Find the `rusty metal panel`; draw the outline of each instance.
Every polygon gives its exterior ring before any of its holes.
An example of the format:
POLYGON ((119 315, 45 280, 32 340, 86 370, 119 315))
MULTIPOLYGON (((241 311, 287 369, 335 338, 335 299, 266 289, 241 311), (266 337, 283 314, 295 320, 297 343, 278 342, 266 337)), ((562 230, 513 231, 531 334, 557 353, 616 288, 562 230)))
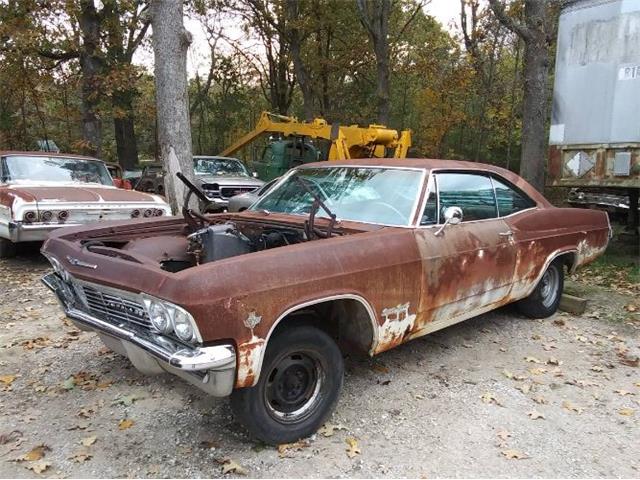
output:
POLYGON ((640 188, 640 144, 614 148, 607 145, 581 145, 560 147, 554 146, 550 147, 548 177, 548 183, 553 186, 576 187, 607 187, 640 188))

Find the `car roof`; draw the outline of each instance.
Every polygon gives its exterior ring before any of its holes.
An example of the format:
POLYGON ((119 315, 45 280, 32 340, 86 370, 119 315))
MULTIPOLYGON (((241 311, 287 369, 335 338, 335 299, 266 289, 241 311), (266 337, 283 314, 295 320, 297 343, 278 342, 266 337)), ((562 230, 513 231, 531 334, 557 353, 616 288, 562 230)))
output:
POLYGON ((423 159, 413 158, 398 159, 396 158, 370 158, 368 159, 358 159, 340 160, 328 162, 324 161, 305 164, 297 168, 303 168, 347 166, 405 168, 415 168, 429 170, 463 170, 495 173, 520 189, 539 204, 548 207, 552 205, 535 188, 518 175, 504 168, 493 165, 483 163, 467 161, 421 158, 423 159))
POLYGON ((104 161, 97 158, 83 155, 62 153, 58 153, 42 151, 17 151, 8 150, 4 151, 0 151, 0 157, 13 156, 40 156, 44 157, 67 158, 71 158, 87 160, 97 161, 105 163, 104 161))

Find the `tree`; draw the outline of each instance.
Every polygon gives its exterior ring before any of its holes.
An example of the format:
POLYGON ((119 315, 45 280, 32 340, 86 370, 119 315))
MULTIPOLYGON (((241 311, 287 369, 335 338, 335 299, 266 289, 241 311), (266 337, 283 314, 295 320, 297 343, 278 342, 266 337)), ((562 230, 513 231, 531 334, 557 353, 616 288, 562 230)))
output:
POLYGON ((522 122, 522 148, 520 168, 520 175, 540 191, 544 190, 547 142, 546 125, 548 106, 547 98, 548 92, 549 49, 547 35, 549 28, 547 17, 547 3, 539 0, 525 0, 524 17, 524 23, 517 21, 506 12, 504 3, 498 0, 489 0, 492 11, 504 26, 519 36, 524 44, 524 67, 523 74, 524 88, 522 122))
POLYGON ((156 93, 159 156, 167 173, 165 177, 165 191, 174 212, 177 212, 185 194, 185 186, 176 176, 176 172, 180 172, 193 182, 195 178, 193 164, 186 64, 188 48, 191 42, 191 35, 184 27, 182 2, 173 0, 154 0, 151 6, 153 36, 154 66, 156 93))
POLYGON ((391 0, 356 0, 356 3, 360 21, 366 30, 374 50, 376 61, 377 85, 376 94, 377 100, 378 122, 382 124, 387 125, 389 121, 390 109, 390 79, 389 56, 389 19, 391 11, 391 0))

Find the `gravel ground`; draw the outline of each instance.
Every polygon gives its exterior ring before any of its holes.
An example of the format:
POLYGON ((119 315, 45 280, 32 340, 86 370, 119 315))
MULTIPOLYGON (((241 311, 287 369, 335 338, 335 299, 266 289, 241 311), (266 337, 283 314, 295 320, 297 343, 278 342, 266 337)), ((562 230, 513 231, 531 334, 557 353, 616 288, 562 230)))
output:
POLYGON ((631 296, 590 288, 590 308, 580 318, 563 313, 542 321, 527 320, 508 307, 412 342, 373 359, 348 358, 345 388, 336 412, 321 433, 299 443, 277 449, 253 442, 233 419, 226 399, 213 399, 171 376, 146 377, 136 372, 125 359, 107 351, 93 334, 78 331, 64 319, 52 295, 38 281, 48 265, 36 250, 26 251, 14 260, 0 260, 0 477, 209 477, 247 475, 255 477, 634 477, 640 476, 640 371, 638 364, 640 325, 631 296))

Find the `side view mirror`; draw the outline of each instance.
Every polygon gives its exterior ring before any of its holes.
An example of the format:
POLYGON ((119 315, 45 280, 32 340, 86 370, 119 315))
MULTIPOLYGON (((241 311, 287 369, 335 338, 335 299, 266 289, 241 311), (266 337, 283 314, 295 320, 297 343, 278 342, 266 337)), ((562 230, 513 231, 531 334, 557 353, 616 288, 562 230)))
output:
POLYGON ((435 236, 439 236, 443 231, 447 225, 457 225, 462 221, 463 217, 463 213, 461 208, 456 206, 446 208, 443 214, 445 221, 443 225, 435 232, 435 236))

